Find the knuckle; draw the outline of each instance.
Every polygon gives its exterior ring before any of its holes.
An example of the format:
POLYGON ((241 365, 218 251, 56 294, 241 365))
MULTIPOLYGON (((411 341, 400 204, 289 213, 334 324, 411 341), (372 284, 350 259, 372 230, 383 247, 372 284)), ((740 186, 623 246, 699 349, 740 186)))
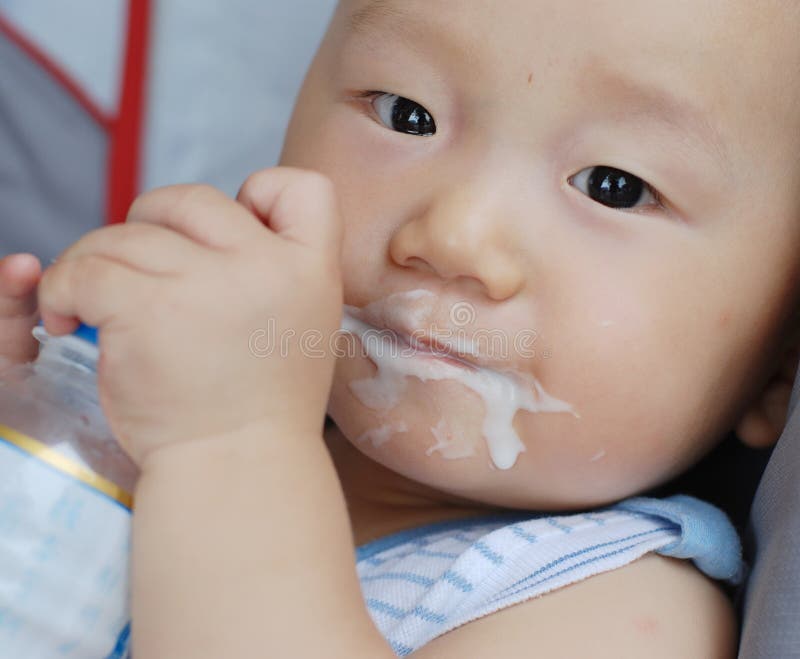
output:
POLYGON ((118 240, 123 247, 127 244, 150 238, 154 232, 160 231, 158 227, 145 223, 133 223, 129 224, 121 224, 108 227, 110 230, 108 236, 113 239, 118 240))
POLYGON ((154 213, 161 211, 168 203, 170 199, 179 193, 180 188, 185 187, 181 185, 172 185, 158 188, 145 192, 137 196, 129 208, 125 224, 132 224, 140 222, 152 221, 154 213))
POLYGON ((274 175, 274 169, 265 169, 254 172, 247 176, 240 188, 239 193, 240 197, 252 198, 254 190, 261 186, 262 182, 274 175))
POLYGON ((225 195, 211 185, 203 184, 177 184, 156 189, 141 195, 136 199, 130 209, 128 220, 131 224, 144 221, 154 223, 168 219, 173 221, 180 222, 191 218, 197 210, 225 195))
POLYGON ((108 263, 103 259, 94 255, 89 255, 76 259, 69 271, 68 284, 75 290, 84 291, 88 295, 96 286, 97 282, 102 280, 108 269, 108 263))
POLYGON ((174 186, 176 196, 179 204, 184 204, 189 207, 193 207, 198 204, 203 204, 224 196, 218 189, 209 184, 199 183, 201 184, 186 184, 174 186))
POLYGON ((331 179, 325 174, 316 170, 298 168, 294 167, 283 166, 270 170, 266 170, 256 173, 262 175, 271 171, 280 171, 294 184, 312 189, 316 192, 326 194, 333 194, 334 189, 334 185, 331 179))
POLYGON ((125 223, 94 229, 86 234, 74 244, 68 248, 59 256, 58 261, 66 261, 93 253, 111 252, 115 253, 128 244, 150 235, 153 230, 153 226, 146 223, 125 223))
POLYGON ((230 201, 225 195, 215 188, 209 185, 202 184, 184 187, 174 199, 167 212, 171 223, 185 230, 190 230, 203 224, 202 219, 209 217, 209 209, 220 204, 220 200, 230 201))
POLYGON ((79 240, 63 250, 57 258, 56 262, 69 259, 85 250, 88 245, 94 245, 106 235, 106 232, 109 227, 100 227, 92 230, 83 235, 79 240))
POLYGON ((137 196, 129 207, 126 217, 125 224, 130 224, 139 221, 144 213, 144 209, 148 204, 153 193, 145 193, 137 196))

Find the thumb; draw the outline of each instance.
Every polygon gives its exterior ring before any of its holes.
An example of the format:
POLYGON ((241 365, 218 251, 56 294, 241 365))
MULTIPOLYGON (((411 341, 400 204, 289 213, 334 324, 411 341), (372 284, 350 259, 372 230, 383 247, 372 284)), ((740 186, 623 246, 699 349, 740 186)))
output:
POLYGON ((315 172, 285 167, 279 167, 258 172, 250 176, 242 186, 237 196, 237 201, 242 204, 277 234, 284 238, 328 253, 338 259, 341 249, 343 225, 333 184, 327 177, 315 172))
POLYGON ((39 260, 31 254, 23 253, 19 254, 13 254, 0 259, 0 316, 12 315, 5 309, 6 305, 13 307, 13 311, 20 313, 30 313, 36 309, 32 305, 32 295, 41 276, 41 266, 39 260))
POLYGON ((29 254, 16 254, 0 259, 0 370, 11 364, 27 362, 35 357, 38 351, 38 343, 30 332, 38 321, 36 288, 41 276, 41 266, 37 258, 29 254))

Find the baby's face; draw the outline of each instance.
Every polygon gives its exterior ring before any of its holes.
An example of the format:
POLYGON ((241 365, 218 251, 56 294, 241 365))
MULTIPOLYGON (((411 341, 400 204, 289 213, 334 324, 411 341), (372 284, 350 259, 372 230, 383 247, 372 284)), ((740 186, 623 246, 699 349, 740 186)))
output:
POLYGON ((700 0, 666 2, 505 0, 501 3, 457 0, 343 1, 307 79, 288 136, 282 162, 325 172, 338 187, 346 228, 343 256, 345 295, 354 332, 373 326, 441 340, 459 360, 432 357, 384 344, 382 357, 359 350, 339 360, 328 412, 362 452, 403 475, 456 495, 503 506, 565 507, 604 503, 661 483, 696 461, 730 427, 765 379, 800 279, 800 84, 798 80, 800 11, 792 1, 700 0))

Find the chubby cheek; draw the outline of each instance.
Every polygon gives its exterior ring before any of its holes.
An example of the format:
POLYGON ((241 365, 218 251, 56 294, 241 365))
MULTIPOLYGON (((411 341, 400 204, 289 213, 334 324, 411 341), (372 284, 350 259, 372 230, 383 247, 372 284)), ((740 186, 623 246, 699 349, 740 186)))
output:
POLYGON ((382 411, 365 405, 353 394, 352 383, 373 380, 378 369, 362 355, 338 360, 328 411, 352 443, 367 456, 402 475, 456 495, 498 505, 529 508, 564 509, 603 504, 651 486, 670 473, 683 449, 673 439, 681 436, 679 415, 670 412, 664 401, 675 403, 675 379, 658 375, 666 366, 663 349, 646 330, 651 317, 643 305, 607 304, 571 296, 572 307, 559 310, 561 322, 548 322, 544 327, 540 357, 515 362, 518 369, 536 377, 549 394, 572 405, 576 413, 516 412, 512 425, 525 447, 510 470, 494 467, 482 432, 486 402, 476 393, 453 381, 424 382, 408 377, 398 401, 382 411))
POLYGON ((515 470, 528 476, 523 489, 518 491, 520 499, 529 497, 528 501, 517 505, 577 508, 605 504, 644 490, 666 479, 672 473, 678 453, 669 427, 650 417, 647 405, 611 408, 606 403, 583 404, 580 420, 560 415, 541 415, 519 414, 515 424, 528 449, 520 457, 515 470))
POLYGON ((538 374, 550 393, 571 402, 580 418, 565 415, 519 413, 514 423, 527 448, 516 468, 529 474, 542 488, 528 486, 531 496, 571 506, 595 505, 622 498, 662 482, 680 471, 697 453, 693 424, 686 412, 692 409, 692 384, 687 384, 684 357, 675 351, 673 330, 639 291, 618 281, 615 294, 604 297, 596 287, 593 295, 580 298, 573 295, 554 317, 561 320, 550 324, 550 358, 540 366, 538 374))
POLYGON ((571 401, 580 416, 579 420, 547 415, 520 414, 516 422, 521 436, 525 437, 528 450, 519 465, 533 473, 540 470, 563 502, 600 503, 625 497, 668 480, 690 465, 714 440, 707 420, 717 412, 709 393, 720 365, 712 358, 723 351, 702 351, 695 347, 708 344, 710 330, 701 323, 708 310, 693 309, 685 297, 675 303, 663 295, 649 295, 646 288, 618 280, 605 296, 597 288, 570 311, 563 309, 554 330, 557 336, 545 375, 552 384, 552 392, 571 401), (679 301, 686 313, 674 313, 679 301))

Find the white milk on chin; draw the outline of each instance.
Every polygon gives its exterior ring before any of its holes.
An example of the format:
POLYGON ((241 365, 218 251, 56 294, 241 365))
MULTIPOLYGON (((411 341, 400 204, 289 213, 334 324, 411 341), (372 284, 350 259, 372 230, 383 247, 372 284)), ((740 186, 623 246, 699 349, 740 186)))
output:
MULTIPOLYGON (((478 366, 464 367, 398 342, 392 333, 379 329, 363 320, 365 310, 346 305, 341 329, 359 338, 365 353, 378 369, 374 377, 350 382, 350 389, 361 403, 373 410, 389 411, 400 402, 409 377, 415 377, 424 382, 434 380, 452 380, 460 383, 480 396, 484 403, 485 411, 482 432, 495 467, 505 470, 511 468, 525 447, 512 425, 518 410, 533 412, 566 412, 578 416, 571 405, 548 394, 533 375, 510 370, 501 372, 478 366)), ((420 321, 427 316, 427 303, 435 301, 435 295, 428 291, 418 290, 393 295, 368 305, 369 315, 392 327, 420 327, 420 321)), ((386 424, 361 436, 371 439, 376 448, 388 441, 391 432, 407 431, 403 423, 396 428, 386 424)), ((450 459, 469 457, 472 452, 461 450, 448 452, 443 450, 441 455, 450 459)), ((443 447, 441 423, 434 435, 439 443, 428 454, 443 447)), ((459 350, 470 345, 469 341, 460 341, 457 346, 459 350)))

